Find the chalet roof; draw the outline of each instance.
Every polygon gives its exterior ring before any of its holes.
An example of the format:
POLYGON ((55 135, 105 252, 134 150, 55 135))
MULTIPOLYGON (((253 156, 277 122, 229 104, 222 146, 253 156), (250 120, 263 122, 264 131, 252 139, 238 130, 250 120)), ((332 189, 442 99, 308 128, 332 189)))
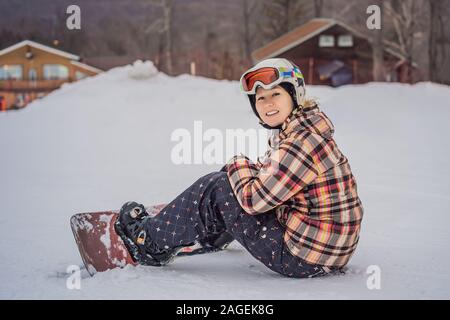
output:
POLYGON ((64 57, 68 59, 77 61, 80 60, 80 57, 76 55, 57 49, 44 45, 38 43, 30 40, 25 40, 18 43, 4 49, 0 50, 0 56, 1 56, 8 53, 25 46, 29 46, 38 49, 57 55, 64 57))
POLYGON ((95 73, 99 73, 103 72, 102 70, 86 64, 78 61, 70 61, 70 63, 76 66, 84 69, 95 73))
MULTIPOLYGON (((354 35, 360 38, 368 38, 356 30, 343 23, 333 19, 325 18, 315 18, 306 23, 279 37, 262 47, 252 52, 252 57, 257 61, 269 58, 275 57, 297 46, 318 35, 328 29, 336 25, 343 27, 354 35)), ((402 60, 402 56, 396 52, 386 47, 387 52, 402 60)))

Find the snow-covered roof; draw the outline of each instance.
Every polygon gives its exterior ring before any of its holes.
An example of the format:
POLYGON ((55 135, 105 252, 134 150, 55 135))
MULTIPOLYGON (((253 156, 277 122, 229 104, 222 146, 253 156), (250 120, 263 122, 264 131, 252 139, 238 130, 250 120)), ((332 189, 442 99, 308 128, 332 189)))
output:
POLYGON ((71 61, 70 63, 74 65, 75 66, 85 69, 92 72, 99 73, 103 72, 103 70, 99 69, 94 67, 78 61, 71 61))
MULTIPOLYGON (((285 34, 277 38, 260 48, 253 51, 252 55, 254 59, 258 61, 269 58, 275 57, 297 46, 318 35, 336 25, 340 26, 346 29, 354 35, 360 38, 366 39, 367 37, 355 29, 342 22, 328 18, 315 18, 285 34)), ((386 48, 384 49, 397 58, 402 59, 402 55, 392 49, 386 48)), ((414 66, 418 66, 415 62, 414 66)))
POLYGON ((6 48, 2 50, 0 50, 0 56, 11 52, 17 49, 28 45, 37 49, 41 50, 57 55, 64 57, 71 60, 76 60, 76 61, 80 60, 80 57, 76 55, 57 49, 44 45, 38 43, 30 40, 25 40, 6 48))
POLYGON ((287 33, 279 37, 262 47, 253 52, 253 57, 257 60, 261 60, 274 57, 285 52, 294 47, 295 47, 337 24, 340 24, 336 20, 327 18, 315 18, 287 33))

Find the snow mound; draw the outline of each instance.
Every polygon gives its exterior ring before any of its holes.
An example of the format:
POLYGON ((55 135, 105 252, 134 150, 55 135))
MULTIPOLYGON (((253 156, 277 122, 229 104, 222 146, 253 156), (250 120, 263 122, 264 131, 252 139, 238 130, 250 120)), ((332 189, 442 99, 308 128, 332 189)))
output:
POLYGON ((137 60, 132 64, 131 68, 129 68, 128 72, 128 76, 132 79, 139 80, 143 80, 148 79, 154 77, 158 74, 158 69, 154 66, 153 62, 148 60, 144 62, 141 60, 137 60))
POLYGON ((221 165, 174 165, 170 155, 175 142, 170 140, 173 131, 182 127, 193 133, 195 121, 202 121, 203 131, 209 129, 260 128, 245 96, 241 94, 237 81, 221 81, 187 75, 170 77, 156 70, 151 62, 137 62, 131 66, 119 67, 94 77, 69 84, 17 112, 0 113, 0 298, 40 298, 211 299, 309 299, 450 298, 450 257, 447 253, 450 243, 450 180, 448 127, 450 92, 449 87, 426 83, 412 85, 375 83, 337 88, 309 86, 308 93, 321 99, 321 108, 335 124, 335 142, 349 160, 365 210, 360 242, 344 276, 302 280, 284 278, 272 272, 234 242, 226 252, 177 259, 166 268, 127 267, 123 270, 114 270, 88 278, 82 269, 81 290, 69 290, 66 285, 68 267, 82 264, 69 225, 69 217, 76 213, 116 209, 130 199, 148 205, 169 202, 202 175, 220 169, 221 165), (381 290, 369 290, 367 269, 377 265, 381 271, 381 290))

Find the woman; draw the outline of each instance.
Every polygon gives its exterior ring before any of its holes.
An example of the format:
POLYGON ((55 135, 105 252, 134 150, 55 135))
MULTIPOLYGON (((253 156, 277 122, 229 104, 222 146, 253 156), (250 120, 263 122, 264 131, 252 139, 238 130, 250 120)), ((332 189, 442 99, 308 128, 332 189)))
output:
POLYGON ((254 163, 243 155, 235 156, 218 172, 213 172, 200 178, 170 203, 156 217, 148 217, 143 206, 133 202, 125 203, 120 212, 117 228, 135 260, 142 264, 158 266, 167 264, 176 254, 180 248, 200 242, 221 249, 234 239, 240 243, 246 250, 270 269, 285 276, 301 278, 321 276, 340 269, 347 264, 357 245, 363 213, 362 204, 357 194, 357 185, 346 157, 341 153, 333 139, 334 126, 314 101, 306 99, 303 75, 298 67, 287 59, 267 59, 245 72, 241 78, 241 89, 248 95, 251 106, 261 125, 269 129, 276 129, 269 140, 269 148, 264 159, 254 163))

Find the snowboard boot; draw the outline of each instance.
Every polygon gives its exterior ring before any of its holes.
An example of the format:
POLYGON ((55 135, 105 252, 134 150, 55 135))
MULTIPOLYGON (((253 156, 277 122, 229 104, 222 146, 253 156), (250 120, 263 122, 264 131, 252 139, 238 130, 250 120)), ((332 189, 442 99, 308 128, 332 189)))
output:
POLYGON ((183 247, 179 247, 167 249, 161 249, 147 234, 145 228, 146 221, 151 218, 148 214, 144 206, 135 202, 130 201, 124 204, 120 210, 118 218, 115 223, 115 228, 117 233, 121 237, 134 261, 142 265, 159 266, 165 265, 172 261, 176 255, 183 247))

